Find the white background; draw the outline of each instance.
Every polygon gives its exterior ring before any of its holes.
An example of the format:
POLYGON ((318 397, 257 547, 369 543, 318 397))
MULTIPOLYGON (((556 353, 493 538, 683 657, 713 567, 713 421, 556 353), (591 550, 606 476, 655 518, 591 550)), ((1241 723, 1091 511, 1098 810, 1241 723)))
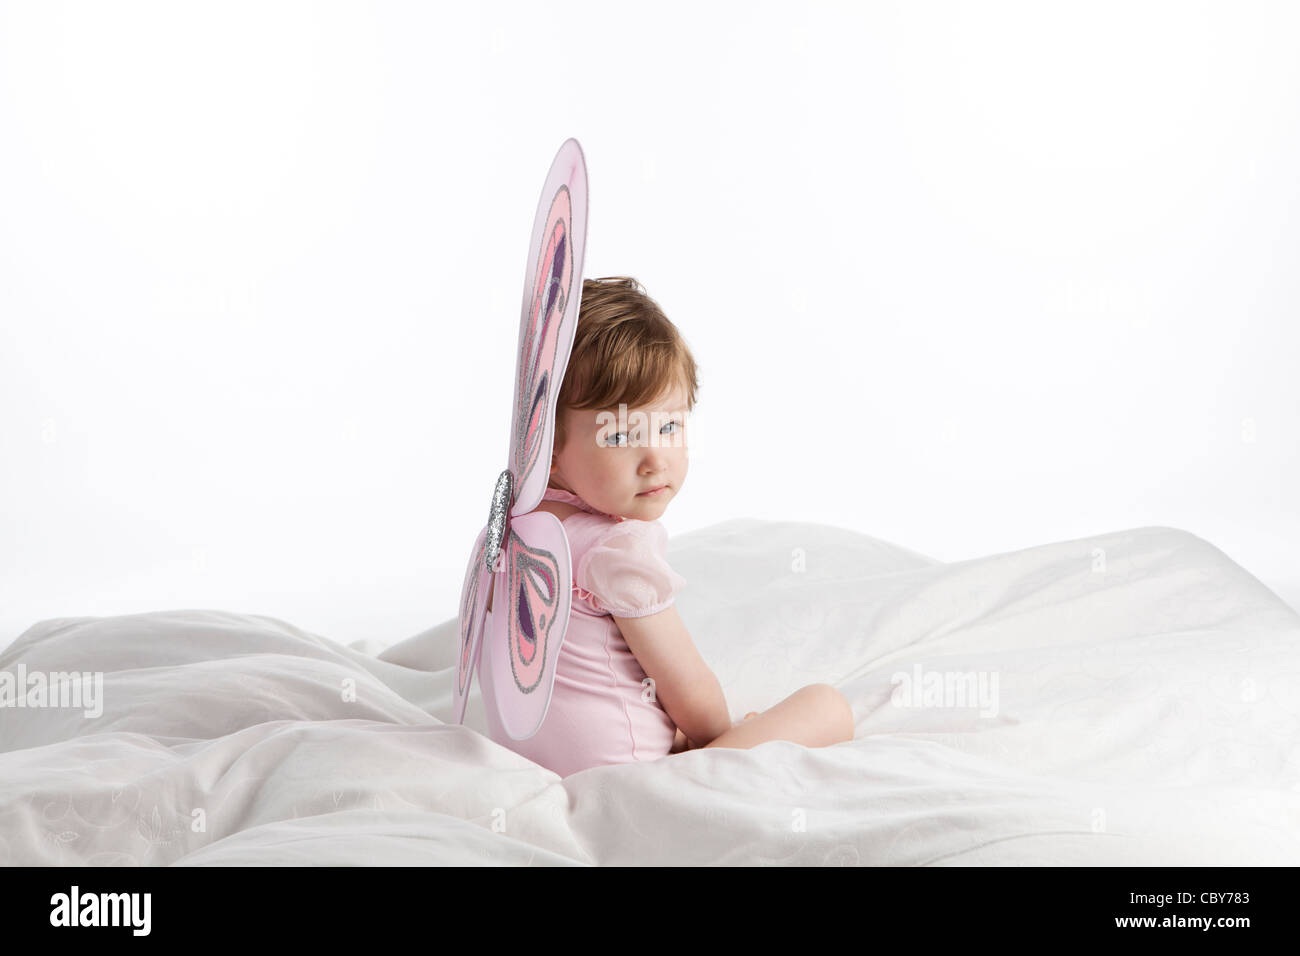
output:
POLYGON ((0 646, 42 618, 204 607, 274 616, 337 640, 391 643, 454 616, 465 563, 506 457, 520 297, 532 218, 551 157, 570 135, 584 146, 591 186, 585 276, 635 275, 679 326, 701 365, 689 478, 663 521, 672 535, 740 516, 839 524, 950 561, 1145 525, 1174 525, 1207 539, 1290 600, 1300 604, 1297 503, 1300 103, 1299 16, 1291 4, 424 3, 0 3, 0 646))

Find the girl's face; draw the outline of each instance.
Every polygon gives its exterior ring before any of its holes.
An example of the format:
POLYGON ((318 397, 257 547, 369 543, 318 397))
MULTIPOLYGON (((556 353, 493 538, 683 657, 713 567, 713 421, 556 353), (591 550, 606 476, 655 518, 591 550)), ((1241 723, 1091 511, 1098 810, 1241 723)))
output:
POLYGON ((577 495, 594 508, 611 515, 648 521, 658 519, 680 490, 688 469, 686 396, 680 385, 657 403, 627 410, 626 421, 619 421, 616 414, 594 410, 563 409, 566 429, 565 446, 553 455, 550 484, 577 495), (665 486, 654 495, 643 492, 665 486))

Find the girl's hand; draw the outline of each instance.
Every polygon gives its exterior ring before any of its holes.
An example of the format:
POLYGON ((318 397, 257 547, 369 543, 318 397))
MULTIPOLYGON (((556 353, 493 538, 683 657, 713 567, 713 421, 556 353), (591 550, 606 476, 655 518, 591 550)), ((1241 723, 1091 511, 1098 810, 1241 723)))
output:
MULTIPOLYGON (((669 753, 671 754, 683 752, 694 749, 699 749, 695 744, 686 737, 679 727, 677 728, 674 741, 669 753)), ((758 715, 757 711, 751 711, 745 715, 741 722, 737 722, 732 726, 737 726, 744 721, 758 715)))

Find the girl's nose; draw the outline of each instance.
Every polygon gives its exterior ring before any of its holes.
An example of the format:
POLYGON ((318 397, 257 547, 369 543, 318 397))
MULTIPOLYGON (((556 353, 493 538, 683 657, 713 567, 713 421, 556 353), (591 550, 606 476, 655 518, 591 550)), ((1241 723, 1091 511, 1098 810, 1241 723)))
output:
POLYGON ((642 457, 641 468, 642 474, 650 475, 665 469, 667 465, 667 458, 660 449, 649 447, 646 448, 642 457))

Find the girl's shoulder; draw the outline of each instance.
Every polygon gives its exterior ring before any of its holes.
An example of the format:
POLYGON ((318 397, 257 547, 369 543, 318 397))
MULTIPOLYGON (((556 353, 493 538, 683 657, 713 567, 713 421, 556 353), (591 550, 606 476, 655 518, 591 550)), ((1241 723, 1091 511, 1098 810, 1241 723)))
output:
POLYGON ((576 565, 591 550, 600 550, 612 545, 615 549, 633 553, 649 550, 663 552, 666 544, 666 532, 660 522, 631 519, 619 519, 603 513, 593 512, 566 501, 547 498, 537 504, 535 510, 551 513, 562 523, 570 546, 571 555, 576 565))
POLYGON ((578 562, 613 531, 627 524, 605 515, 594 514, 576 506, 562 501, 544 500, 534 510, 547 512, 553 515, 561 522, 568 541, 572 560, 578 562))

